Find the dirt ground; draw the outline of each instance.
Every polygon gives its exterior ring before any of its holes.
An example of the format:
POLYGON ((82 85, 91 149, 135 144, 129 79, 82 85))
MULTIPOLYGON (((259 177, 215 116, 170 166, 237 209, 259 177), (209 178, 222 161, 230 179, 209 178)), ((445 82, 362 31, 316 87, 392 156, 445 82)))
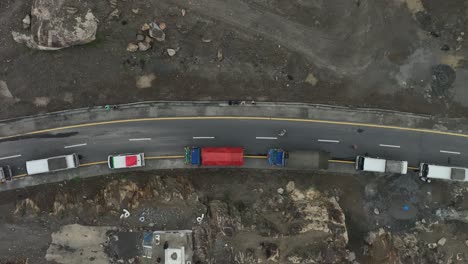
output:
POLYGON ((0 193, 0 263, 132 263, 141 263, 131 253, 137 242, 131 235, 144 230, 179 230, 186 229, 194 231, 194 263, 321 263, 468 263, 468 192, 467 186, 437 182, 424 184, 412 176, 338 175, 332 174, 245 170, 215 170, 141 172, 71 181, 0 193), (126 249, 118 251, 103 244, 114 236, 106 237, 105 230, 118 230, 126 234, 127 239, 120 238, 126 249), (119 217, 125 207, 132 213, 126 220, 119 217), (205 217, 201 225, 194 220, 203 213, 205 217), (452 212, 450 217, 440 210, 452 212), (145 222, 138 221, 143 214, 145 222))
POLYGON ((291 1, 271 0, 236 0, 194 1, 180 0, 84 1, 99 20, 97 39, 89 44, 67 48, 59 51, 35 51, 13 41, 11 31, 22 31, 22 18, 31 11, 32 0, 2 0, 0 4, 0 118, 26 115, 71 108, 150 100, 220 100, 239 99, 243 100, 308 102, 392 109, 412 112, 468 117, 468 91, 465 84, 468 79, 467 49, 465 42, 468 32, 468 3, 463 0, 401 0, 379 1, 357 0, 346 1, 336 0, 291 1), (128 44, 135 41, 142 25, 151 21, 164 22, 166 38, 164 42, 155 42, 150 50, 131 53, 126 50, 128 44), (168 56, 167 48, 176 50, 175 56, 168 56), (119 15, 110 19, 108 15, 116 9, 119 15))

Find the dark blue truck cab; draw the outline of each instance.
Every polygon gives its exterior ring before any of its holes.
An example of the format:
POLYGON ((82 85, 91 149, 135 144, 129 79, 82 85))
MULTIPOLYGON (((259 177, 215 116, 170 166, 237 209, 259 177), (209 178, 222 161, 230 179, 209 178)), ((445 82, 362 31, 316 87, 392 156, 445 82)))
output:
POLYGON ((268 152, 267 158, 268 164, 274 166, 285 167, 286 165, 286 161, 288 157, 288 152, 281 149, 270 149, 268 152))
POLYGON ((185 150, 185 163, 188 164, 193 165, 197 165, 197 166, 201 165, 201 148, 199 147, 186 147, 185 150))

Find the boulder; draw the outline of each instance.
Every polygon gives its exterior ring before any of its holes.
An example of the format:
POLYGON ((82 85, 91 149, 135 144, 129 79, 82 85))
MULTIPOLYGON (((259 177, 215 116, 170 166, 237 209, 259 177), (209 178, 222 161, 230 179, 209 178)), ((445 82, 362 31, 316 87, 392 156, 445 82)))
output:
POLYGON ((444 236, 443 238, 439 239, 437 243, 439 246, 444 246, 447 240, 444 236))
POLYGON ((174 56, 176 54, 176 50, 174 49, 169 49, 171 48, 167 49, 167 52, 170 57, 174 56))
POLYGON ((132 52, 136 52, 139 48, 139 46, 138 45, 133 43, 129 43, 127 46, 127 51, 132 52))
POLYGON ((164 32, 157 23, 153 22, 149 24, 149 33, 150 37, 154 38, 155 39, 160 42, 164 41, 165 39, 165 34, 164 32))
POLYGON ((32 5, 30 23, 30 30, 26 33, 12 32, 12 36, 16 42, 26 44, 29 48, 41 50, 57 50, 75 45, 86 44, 95 41, 98 24, 98 20, 94 15, 90 8, 85 4, 76 5, 75 1, 71 0, 34 0, 32 5), (70 6, 77 6, 73 8, 74 12, 70 12, 70 6))
POLYGON ((437 248, 437 244, 435 243, 431 243, 427 244, 427 245, 429 249, 433 249, 437 248))
POLYGON ((286 186, 286 192, 289 193, 293 192, 295 188, 295 184, 294 181, 289 181, 286 186))
POLYGON ((28 29, 30 27, 31 23, 31 18, 29 14, 28 14, 23 18, 22 23, 23 21, 23 27, 24 29, 28 29))
POLYGON ((151 45, 149 43, 145 42, 139 42, 138 45, 138 49, 141 51, 146 51, 151 48, 151 45))

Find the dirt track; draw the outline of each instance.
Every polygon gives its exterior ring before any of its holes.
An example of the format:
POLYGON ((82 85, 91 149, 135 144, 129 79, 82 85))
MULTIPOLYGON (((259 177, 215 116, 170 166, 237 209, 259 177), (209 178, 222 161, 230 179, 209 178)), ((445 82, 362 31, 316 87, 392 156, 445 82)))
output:
POLYGON ((89 1, 89 5, 100 21, 96 41, 89 44, 53 52, 33 51, 13 41, 10 31, 21 30, 21 19, 30 11, 31 1, 4 0, 0 4, 0 57, 2 61, 0 67, 2 118, 77 107, 149 100, 222 100, 235 99, 307 102, 382 108, 443 115, 466 116, 468 103, 465 83, 468 78, 465 39, 468 6, 464 0, 454 0, 447 4, 432 0, 354 1, 267 1, 263 0, 247 1, 222 0, 206 1, 165 0, 161 1, 116 1, 120 16, 114 19, 106 19, 113 8, 107 1, 89 1), (166 23, 166 41, 155 44, 149 51, 132 53, 126 51, 127 43, 134 42, 141 25, 154 20, 166 23), (137 80, 142 76, 153 76, 148 88, 137 88, 137 80), (168 48, 177 49, 176 55, 172 58, 166 53, 168 48), (440 64, 449 65, 448 72, 442 68, 433 68, 440 64), (445 44, 449 51, 440 50, 445 44), (138 15, 131 10, 138 9, 138 15))

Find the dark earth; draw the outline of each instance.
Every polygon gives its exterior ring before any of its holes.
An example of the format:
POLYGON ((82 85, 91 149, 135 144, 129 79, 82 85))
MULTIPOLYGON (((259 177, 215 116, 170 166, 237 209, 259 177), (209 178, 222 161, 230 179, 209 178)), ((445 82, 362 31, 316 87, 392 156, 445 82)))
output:
MULTIPOLYGON (((65 225, 78 224, 85 226, 112 226, 126 232, 128 252, 137 246, 128 231, 155 230, 201 229, 210 234, 207 238, 195 240, 195 244, 207 247, 194 255, 202 263, 253 263, 261 259, 267 263, 293 263, 291 255, 299 258, 299 263, 468 263, 468 245, 464 245, 468 237, 468 187, 459 184, 439 182, 425 184, 413 175, 396 175, 378 176, 371 174, 364 175, 326 174, 315 172, 285 172, 277 171, 200 169, 150 172, 137 172, 85 179, 77 179, 71 181, 0 193, 0 263, 46 263, 45 256, 51 240, 51 233, 56 232, 65 225), (311 217, 322 217, 321 209, 328 210, 328 220, 324 219, 307 222, 307 215, 296 202, 301 193, 306 195, 304 206, 313 205, 311 217), (216 219, 226 219, 232 227, 229 232, 216 231, 216 219), (324 233, 313 226, 323 220, 336 229, 331 233, 324 233), (450 219, 438 213, 438 209, 455 211, 466 215, 450 219), (208 221, 205 226, 198 226, 193 219, 204 212, 208 221), (124 220, 118 218, 124 207, 131 211, 132 216, 124 220), (429 244, 438 242, 442 238, 446 238, 446 244, 430 249, 429 244), (231 249, 228 253, 216 248, 219 243, 228 244, 231 249), (146 221, 142 223, 138 221, 138 216, 145 211, 146 221), (336 225, 342 220, 346 236, 342 235, 343 229, 336 225), (298 234, 302 227, 310 231, 298 234), (239 261, 239 256, 245 256, 245 262, 239 261), (283 188, 284 194, 279 194, 278 188, 283 188), (337 201, 337 207, 327 207, 337 201), (405 205, 409 207, 407 211, 400 209, 405 205), (309 256, 316 262, 306 261, 309 256), (119 194, 126 194, 119 200, 119 194), (356 260, 348 260, 356 255, 356 260)), ((123 252, 121 256, 115 254, 109 258, 115 263, 130 263, 123 252)), ((62 249, 67 253, 78 252, 79 248, 62 249)))
MULTIPOLYGON (((157 0, 117 0, 103 1, 81 0, 73 4, 88 6, 99 22, 95 41, 54 51, 42 51, 31 49, 13 40, 12 31, 27 33, 21 20, 31 12, 32 0, 1 0, 0 5, 0 118, 4 119, 73 108, 156 100, 243 100, 301 102, 379 108, 452 117, 468 117, 468 71, 466 39, 468 32, 468 0, 397 0, 381 1, 359 0, 157 0), (165 41, 154 42, 147 51, 127 52, 127 46, 143 36, 142 25, 153 22, 165 23, 165 41)), ((203 169, 129 173, 39 186, 0 193, 0 263, 102 263, 99 256, 82 257, 79 245, 57 246, 58 255, 48 254, 48 250, 60 229, 77 223, 84 227, 114 227, 125 233, 146 230, 194 229, 196 249, 194 259, 200 263, 403 263, 468 263, 468 188, 461 184, 442 182, 424 184, 413 175, 354 175, 308 172, 241 170, 207 170, 203 169), (210 212, 203 224, 196 226, 193 220, 203 212, 210 212), (154 224, 140 223, 137 216, 143 211, 154 224), (119 216, 125 207, 132 211, 132 217, 122 221, 119 216), (280 195, 279 188, 287 189, 293 180, 295 188, 280 195), (229 222, 229 233, 220 219, 229 222)), ((105 263, 140 263, 139 259, 108 252, 120 252, 98 244, 96 252, 102 250, 105 263)))
POLYGON ((291 1, 269 0, 241 0, 189 1, 185 0, 83 1, 99 20, 96 40, 88 44, 75 46, 56 51, 37 51, 15 42, 12 37, 12 31, 26 32, 21 21, 31 10, 32 1, 4 0, 0 2, 0 118, 8 118, 73 108, 141 101, 168 100, 242 100, 302 102, 380 108, 455 117, 467 117, 468 91, 466 85, 468 79, 466 38, 468 21, 468 3, 463 0, 401 0, 379 1, 355 0, 346 1, 336 0, 291 1), (153 21, 166 23, 165 42, 154 42, 150 50, 133 52, 126 51, 128 43, 135 43, 142 25, 153 21), (143 76, 149 78, 148 88, 137 88, 137 79, 143 76), (166 49, 174 49, 175 55, 170 57, 166 49), (118 16, 108 17, 117 8, 118 16))

